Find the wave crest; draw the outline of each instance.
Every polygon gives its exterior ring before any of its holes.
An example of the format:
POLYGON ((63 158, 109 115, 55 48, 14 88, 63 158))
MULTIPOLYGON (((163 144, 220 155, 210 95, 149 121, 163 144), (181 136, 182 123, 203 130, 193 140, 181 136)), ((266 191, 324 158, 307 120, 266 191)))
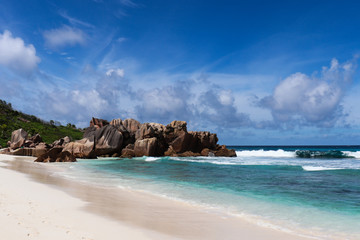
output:
POLYGON ((285 157, 290 158, 295 157, 295 152, 289 151, 285 151, 281 149, 277 150, 266 150, 260 149, 262 150, 250 150, 236 151, 237 157, 269 157, 274 158, 285 157))

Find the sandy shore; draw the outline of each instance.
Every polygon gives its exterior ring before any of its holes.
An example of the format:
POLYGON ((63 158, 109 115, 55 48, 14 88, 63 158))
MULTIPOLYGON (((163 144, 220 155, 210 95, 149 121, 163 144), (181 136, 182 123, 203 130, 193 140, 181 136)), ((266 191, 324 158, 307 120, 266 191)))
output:
POLYGON ((309 239, 253 224, 236 217, 227 216, 181 202, 171 200, 141 192, 110 188, 106 189, 82 184, 51 175, 51 172, 60 170, 48 164, 41 164, 25 161, 33 158, 16 157, 5 155, 0 155, 0 215, 1 237, 5 239, 101 239, 253 239, 309 239))

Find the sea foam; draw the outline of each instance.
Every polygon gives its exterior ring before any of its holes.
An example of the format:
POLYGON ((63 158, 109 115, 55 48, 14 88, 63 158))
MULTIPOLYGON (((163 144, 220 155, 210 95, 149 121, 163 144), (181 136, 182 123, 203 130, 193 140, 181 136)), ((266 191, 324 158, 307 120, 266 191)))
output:
POLYGON ((262 150, 250 150, 236 151, 237 156, 240 157, 263 157, 280 158, 284 157, 289 158, 296 157, 295 152, 291 151, 285 151, 281 149, 274 151, 276 150, 267 150, 267 151, 260 149, 262 150))

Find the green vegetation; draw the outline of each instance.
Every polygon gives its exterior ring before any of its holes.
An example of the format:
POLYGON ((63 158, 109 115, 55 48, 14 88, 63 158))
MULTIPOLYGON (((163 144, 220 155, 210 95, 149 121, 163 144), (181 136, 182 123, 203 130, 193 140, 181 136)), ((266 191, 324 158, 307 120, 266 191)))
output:
POLYGON ((9 141, 11 137, 11 133, 15 130, 22 128, 29 133, 29 137, 38 133, 40 134, 44 142, 51 143, 63 137, 68 136, 75 140, 81 139, 83 134, 81 130, 76 128, 75 125, 69 123, 67 126, 63 126, 58 122, 50 120, 50 122, 46 122, 40 119, 35 116, 22 113, 13 109, 10 103, 0 100, 0 144, 3 148, 7 146, 7 141, 9 141))

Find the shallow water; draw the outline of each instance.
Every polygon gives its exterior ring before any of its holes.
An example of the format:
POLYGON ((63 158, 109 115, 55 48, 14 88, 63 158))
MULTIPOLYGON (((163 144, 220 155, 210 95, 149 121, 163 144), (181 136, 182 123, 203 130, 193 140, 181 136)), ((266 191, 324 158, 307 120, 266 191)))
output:
POLYGON ((260 225, 264 225, 279 229, 329 238, 335 237, 357 239, 360 234, 360 170, 359 147, 343 147, 339 148, 323 147, 304 148, 292 147, 271 148, 249 147, 236 147, 238 157, 230 158, 195 157, 191 158, 147 157, 128 159, 105 158, 96 160, 80 160, 76 163, 68 165, 68 170, 58 173, 67 177, 94 184, 141 190, 166 197, 201 205, 224 213, 243 217, 260 225), (317 151, 324 154, 329 151, 340 151, 347 156, 343 158, 334 157, 330 158, 298 158, 295 150, 317 151))

